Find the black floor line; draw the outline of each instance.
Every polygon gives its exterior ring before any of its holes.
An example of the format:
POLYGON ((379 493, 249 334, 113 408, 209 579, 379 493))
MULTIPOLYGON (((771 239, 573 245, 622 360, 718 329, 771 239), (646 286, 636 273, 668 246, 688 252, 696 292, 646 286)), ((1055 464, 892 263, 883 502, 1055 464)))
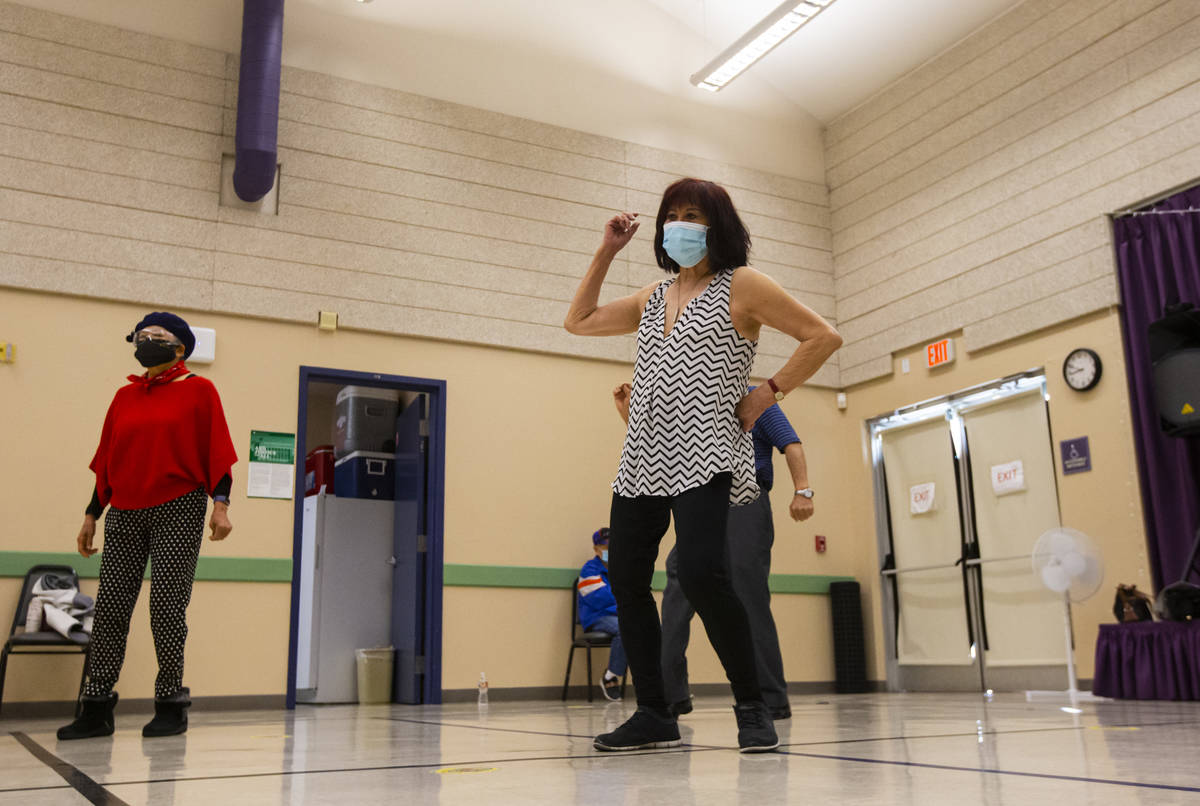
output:
MULTIPOLYGON (((592 760, 603 761, 636 756, 664 755, 673 753, 728 749, 730 748, 684 745, 679 748, 613 753, 594 752, 583 755, 573 755, 486 759, 448 762, 444 761, 422 763, 341 768, 314 769, 167 778, 106 782, 105 786, 110 787, 144 785, 162 783, 183 783, 216 780, 246 779, 293 776, 402 770, 411 769, 433 769, 507 764, 538 761, 581 761, 592 760)), ((24 788, 0 789, 0 793, 19 792, 67 787, 32 787, 24 788)), ((129 806, 120 800, 99 802, 112 806, 129 806)))
POLYGON ((12 737, 21 744, 35 757, 49 767, 92 804, 99 806, 129 806, 125 801, 117 797, 77 768, 49 752, 23 732, 11 732, 12 737))
MULTIPOLYGON (((106 782, 108 787, 289 776, 487 765, 537 761, 609 760, 624 757, 727 750, 737 749, 732 747, 685 743, 678 748, 614 753, 589 753, 582 755, 546 756, 447 762, 443 761, 424 763, 249 773, 106 782)), ((1063 775, 834 755, 786 750, 785 748, 857 743, 977 736, 978 732, 833 740, 782 744, 778 752, 785 755, 818 759, 1026 777, 1200 793, 1200 787, 1190 787, 1063 775)), ((51 754, 23 733, 13 732, 13 736, 42 761, 52 768, 93 803, 109 806, 124 806, 124 802, 110 793, 79 770, 51 754), (89 784, 108 799, 93 800, 70 776, 74 774, 84 786, 89 784)), ((593 736, 445 722, 398 717, 375 717, 382 720, 456 728, 568 738, 589 739, 593 736)), ((1025 729, 984 731, 984 735, 1002 735, 1062 731, 1077 731, 1093 727, 1114 728, 1137 728, 1197 724, 1197 720, 1181 720, 1172 722, 1095 726, 1084 725, 1025 729)), ((34 791, 66 787, 25 787, 21 788, 0 788, 0 793, 34 791)))
POLYGON ((375 717, 380 720, 447 727, 471 729, 500 732, 548 736, 563 738, 573 738, 590 740, 594 738, 594 734, 583 735, 498 727, 492 726, 442 722, 434 720, 426 720, 401 717, 375 717))
POLYGON ((783 743, 780 747, 802 747, 844 744, 915 740, 985 736, 1000 736, 1062 731, 1077 731, 1094 728, 1105 729, 1147 728, 1165 726, 1192 725, 1200 725, 1200 720, 1180 720, 1170 722, 1123 725, 1108 725, 1098 726, 1086 725, 1002 730, 968 731, 951 733, 893 736, 870 738, 839 739, 820 741, 783 743))
POLYGON ((1139 782, 1044 773, 928 763, 820 754, 794 751, 779 751, 787 755, 827 760, 918 768, 935 770, 967 772, 1064 781, 1082 783, 1090 783, 1126 787, 1191 792, 1200 792, 1200 787, 1139 782))
MULTIPOLYGON (((975 737, 981 735, 979 731, 964 731, 953 733, 847 739, 834 739, 821 741, 781 743, 780 747, 805 747, 844 744, 917 740, 943 738, 975 737)), ((592 739, 592 735, 585 735, 507 728, 485 725, 444 722, 401 717, 375 717, 381 720, 457 728, 581 739, 592 739)), ((1095 726, 1079 725, 1003 730, 999 729, 983 731, 982 735, 1016 735, 1030 733, 1065 731, 1077 731, 1093 727, 1114 728, 1138 728, 1200 724, 1199 720, 1180 720, 1171 722, 1095 726)), ((720 749, 715 746, 701 745, 687 745, 702 749, 720 749)))

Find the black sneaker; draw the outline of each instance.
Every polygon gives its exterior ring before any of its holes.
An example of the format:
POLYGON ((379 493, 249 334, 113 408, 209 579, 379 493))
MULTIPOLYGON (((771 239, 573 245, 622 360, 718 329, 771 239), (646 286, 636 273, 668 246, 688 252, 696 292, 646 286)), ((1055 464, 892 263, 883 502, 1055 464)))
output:
POLYGON ((676 717, 688 714, 693 711, 693 707, 692 698, 690 697, 672 704, 668 708, 669 712, 676 717))
POLYGON ((792 713, 789 705, 786 704, 781 706, 776 706, 770 707, 771 718, 775 721, 787 720, 791 718, 792 713))
POLYGON ((734 706, 738 729, 739 752, 746 753, 768 752, 779 747, 779 740, 772 723, 771 714, 765 703, 758 701, 739 704, 734 706))
POLYGON ((609 678, 606 673, 600 680, 599 685, 602 693, 606 700, 613 702, 618 702, 622 701, 621 688, 621 677, 615 677, 609 678))
POLYGON ((661 717, 640 706, 635 713, 623 724, 614 731, 594 737, 594 747, 599 751, 629 751, 643 749, 676 747, 682 743, 676 722, 672 719, 661 717))

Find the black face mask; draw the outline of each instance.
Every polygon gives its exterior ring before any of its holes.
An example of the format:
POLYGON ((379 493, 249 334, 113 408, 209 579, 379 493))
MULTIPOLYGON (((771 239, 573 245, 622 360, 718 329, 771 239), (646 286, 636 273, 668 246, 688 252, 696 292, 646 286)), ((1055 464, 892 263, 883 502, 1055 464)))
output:
POLYGON ((144 367, 152 367, 172 362, 176 359, 176 346, 158 342, 151 340, 147 340, 137 345, 135 349, 135 359, 144 367))

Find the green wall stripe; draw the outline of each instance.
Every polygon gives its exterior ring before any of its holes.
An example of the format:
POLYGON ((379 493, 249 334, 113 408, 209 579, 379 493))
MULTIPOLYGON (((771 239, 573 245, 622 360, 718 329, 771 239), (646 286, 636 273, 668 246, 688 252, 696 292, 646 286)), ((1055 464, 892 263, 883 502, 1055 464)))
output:
MULTIPOLYGON (((532 567, 447 564, 444 568, 444 585, 459 587, 500 587, 565 589, 572 585, 579 573, 579 569, 532 567)), ((829 583, 837 581, 852 581, 854 577, 844 576, 794 574, 772 574, 769 578, 769 587, 772 593, 785 594, 828 594, 829 583)), ((652 589, 662 591, 666 584, 666 571, 656 571, 652 581, 652 589)))
MULTIPOLYGON (((197 564, 196 581, 263 582, 291 582, 292 560, 287 558, 207 557, 201 556, 197 564)), ((100 554, 85 559, 77 553, 63 552, 42 552, 0 551, 0 577, 23 577, 30 567, 39 564, 57 564, 72 566, 81 578, 95 578, 99 576, 100 554)))
MULTIPOLYGON (((580 569, 564 568, 446 564, 444 568, 443 584, 452 587, 495 587, 537 589, 565 589, 572 585, 580 569)), ((286 583, 291 581, 292 560, 287 558, 208 557, 200 556, 197 568, 196 581, 286 583)), ((76 553, 50 552, 0 551, 0 577, 23 577, 30 567, 39 564, 57 564, 73 566, 81 578, 98 578, 101 555, 86 559, 76 553)), ((773 594, 827 594, 830 582, 852 580, 850 576, 791 574, 771 574, 768 585, 773 594)), ((666 583, 665 571, 655 571, 652 583, 653 590, 662 591, 666 583)))
POLYGON ((558 588, 566 589, 578 575, 579 569, 532 567, 447 564, 444 567, 443 582, 445 586, 466 587, 558 588))

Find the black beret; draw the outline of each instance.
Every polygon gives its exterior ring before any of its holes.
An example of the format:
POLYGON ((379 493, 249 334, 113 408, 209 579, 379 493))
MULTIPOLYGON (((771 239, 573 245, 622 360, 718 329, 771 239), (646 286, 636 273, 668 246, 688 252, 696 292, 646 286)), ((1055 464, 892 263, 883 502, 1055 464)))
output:
POLYGON ((126 341, 132 342, 135 334, 142 329, 153 326, 159 326, 171 333, 183 344, 185 349, 184 358, 188 358, 194 350, 195 344, 195 336, 186 321, 177 315, 167 312, 152 312, 139 321, 130 334, 126 336, 126 341))

